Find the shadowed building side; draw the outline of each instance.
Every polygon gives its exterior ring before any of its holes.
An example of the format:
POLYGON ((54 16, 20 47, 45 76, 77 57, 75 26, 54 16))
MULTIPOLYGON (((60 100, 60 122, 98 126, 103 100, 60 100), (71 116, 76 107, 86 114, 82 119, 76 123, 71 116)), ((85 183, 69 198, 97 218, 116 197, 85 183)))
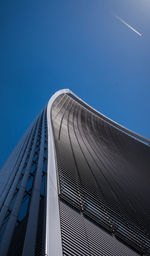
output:
POLYGON ((66 251, 85 251, 82 255, 105 255, 123 255, 142 255, 148 253, 150 246, 150 204, 149 200, 150 188, 150 174, 149 170, 150 164, 150 148, 146 145, 135 138, 124 132, 106 118, 87 107, 81 101, 70 94, 58 96, 53 105, 51 117, 53 125, 56 151, 59 182, 59 197, 61 217, 61 225, 63 249, 65 255, 66 251), (81 236, 83 241, 80 243, 81 236))

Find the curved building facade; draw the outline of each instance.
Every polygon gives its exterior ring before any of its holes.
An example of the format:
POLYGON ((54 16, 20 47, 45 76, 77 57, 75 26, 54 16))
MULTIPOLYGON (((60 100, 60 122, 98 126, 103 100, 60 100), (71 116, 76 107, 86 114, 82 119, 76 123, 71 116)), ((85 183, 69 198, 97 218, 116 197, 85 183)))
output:
POLYGON ((42 111, 13 151, 0 173, 0 255, 5 256, 89 256, 123 256, 150 255, 150 145, 150 141, 126 129, 95 110, 67 89, 59 91, 52 96, 46 108, 42 111))

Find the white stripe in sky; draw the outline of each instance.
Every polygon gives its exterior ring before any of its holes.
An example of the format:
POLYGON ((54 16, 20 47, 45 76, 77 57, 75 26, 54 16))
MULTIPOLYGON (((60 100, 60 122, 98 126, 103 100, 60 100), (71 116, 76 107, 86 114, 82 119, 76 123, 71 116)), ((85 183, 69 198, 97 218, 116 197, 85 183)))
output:
POLYGON ((126 22, 121 18, 119 16, 115 15, 115 16, 118 20, 129 28, 138 35, 141 36, 143 35, 134 28, 126 22))

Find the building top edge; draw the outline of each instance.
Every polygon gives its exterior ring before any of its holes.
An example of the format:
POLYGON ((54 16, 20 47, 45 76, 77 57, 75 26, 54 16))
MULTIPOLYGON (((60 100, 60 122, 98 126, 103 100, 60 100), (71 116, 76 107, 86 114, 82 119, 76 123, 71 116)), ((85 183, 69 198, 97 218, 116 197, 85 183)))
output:
POLYGON ((139 134, 138 134, 131 130, 116 122, 110 118, 106 116, 88 104, 75 94, 69 89, 63 89, 56 91, 52 96, 49 101, 47 107, 50 112, 50 110, 52 105, 55 100, 59 95, 64 94, 69 94, 73 96, 74 98, 78 100, 78 102, 86 108, 88 108, 89 111, 94 112, 94 114, 100 117, 106 121, 108 123, 121 131, 125 133, 129 136, 141 142, 142 143, 147 144, 145 145, 150 146, 150 141, 149 139, 144 137, 139 134))

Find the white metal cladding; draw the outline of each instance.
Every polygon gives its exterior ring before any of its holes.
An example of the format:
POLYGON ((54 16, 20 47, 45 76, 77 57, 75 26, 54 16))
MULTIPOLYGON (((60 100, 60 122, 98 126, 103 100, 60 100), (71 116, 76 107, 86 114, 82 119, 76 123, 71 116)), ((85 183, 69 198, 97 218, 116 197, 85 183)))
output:
POLYGON ((47 200, 46 221, 46 247, 45 251, 46 255, 50 256, 53 255, 62 256, 62 244, 61 240, 60 221, 59 207, 58 200, 58 189, 57 182, 56 167, 55 156, 54 139, 52 126, 51 117, 51 108, 53 103, 58 96, 64 93, 68 93, 71 92, 67 89, 65 89, 55 93, 51 98, 48 103, 47 110, 47 115, 48 137, 48 157, 47 178, 47 200))

